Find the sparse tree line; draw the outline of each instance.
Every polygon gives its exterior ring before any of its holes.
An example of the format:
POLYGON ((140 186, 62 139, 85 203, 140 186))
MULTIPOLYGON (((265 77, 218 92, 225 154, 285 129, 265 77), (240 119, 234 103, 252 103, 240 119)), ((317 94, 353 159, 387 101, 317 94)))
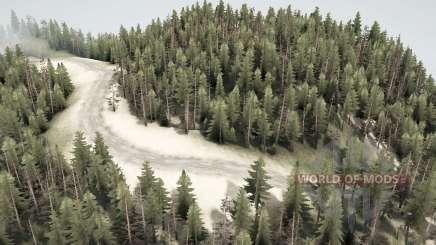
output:
MULTIPOLYGON (((306 15, 291 9, 270 9, 265 16, 244 5, 238 11, 220 2, 215 8, 207 2, 175 12, 165 20, 157 19, 143 30, 139 27, 128 29, 121 27, 119 33, 85 37, 64 24, 49 21, 47 28, 31 20, 27 24, 12 15, 11 28, 16 32, 26 32, 46 40, 55 49, 64 49, 81 56, 117 63, 119 67, 118 78, 122 94, 129 102, 132 112, 143 120, 144 124, 156 121, 165 126, 170 125, 172 116, 180 117, 183 131, 198 129, 208 138, 219 143, 232 143, 256 147, 273 153, 278 145, 293 150, 298 142, 307 143, 321 150, 327 144, 336 155, 332 164, 318 163, 325 172, 351 173, 365 171, 408 174, 411 182, 404 186, 372 186, 365 190, 356 186, 337 189, 324 186, 305 191, 292 181, 280 209, 270 207, 265 195, 269 187, 265 179, 254 182, 258 189, 254 192, 248 187, 240 192, 233 206, 223 206, 224 217, 222 226, 207 235, 197 218, 199 211, 189 185, 177 190, 188 194, 179 200, 177 195, 163 203, 147 205, 147 200, 164 198, 146 191, 156 184, 139 184, 133 194, 128 192, 119 170, 111 170, 110 178, 121 178, 104 183, 96 181, 105 174, 91 174, 91 165, 103 165, 104 160, 95 160, 97 153, 84 143, 82 160, 72 160, 73 168, 64 170, 70 177, 69 190, 74 209, 87 198, 100 205, 93 218, 98 217, 107 222, 94 227, 110 227, 108 232, 99 232, 93 243, 103 243, 105 234, 119 243, 137 239, 151 243, 177 239, 179 243, 238 244, 366 244, 420 244, 431 235, 424 217, 431 217, 435 210, 435 183, 433 171, 436 151, 436 91, 433 78, 427 75, 422 63, 398 39, 390 38, 375 22, 370 28, 362 26, 359 13, 352 22, 342 23, 320 15, 318 10, 306 15), (339 143, 346 130, 362 138, 367 137, 383 148, 398 155, 401 164, 395 169, 389 157, 382 153, 377 161, 371 163, 365 158, 364 145, 353 137, 343 145, 339 143), (161 217, 146 217, 146 209, 151 207, 164 211, 161 217), (362 212, 363 207, 351 208, 346 204, 350 201, 371 207, 369 213, 362 212), (393 229, 393 219, 401 220, 401 230, 393 229), (237 214, 238 205, 248 214, 237 214), (110 184, 125 185, 120 189, 110 184), (115 196, 113 189, 123 193, 115 196), (137 196, 143 196, 141 206, 137 196), (182 214, 179 204, 184 201, 182 214)), ((23 214, 30 222, 22 222, 27 235, 32 234, 32 215, 23 214)), ((37 202, 37 194, 32 194, 25 180, 29 202, 37 202)), ((46 117, 53 113, 46 96, 46 117)), ((11 126, 16 142, 25 142, 11 126)), ((256 162, 252 171, 257 174, 262 168, 256 162)), ((180 182, 189 183, 189 178, 183 173, 180 182)), ((58 216, 62 210, 53 208, 58 216)))

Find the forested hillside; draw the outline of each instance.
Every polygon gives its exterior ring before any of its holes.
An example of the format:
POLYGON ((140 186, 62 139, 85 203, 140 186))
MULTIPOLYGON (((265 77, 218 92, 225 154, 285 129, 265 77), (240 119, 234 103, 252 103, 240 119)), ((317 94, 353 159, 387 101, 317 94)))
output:
MULTIPOLYGON (((410 176, 410 181, 404 186, 375 185, 363 188, 356 186, 318 186, 305 188, 292 180, 301 171, 297 164, 282 202, 273 203, 267 196, 270 187, 262 160, 254 163, 244 186, 233 202, 223 201, 223 221, 208 233, 202 228, 199 208, 192 193, 189 177, 182 172, 175 196, 169 199, 161 181, 154 177, 151 168, 146 165, 133 194, 129 192, 121 173, 113 162, 101 137, 97 137, 93 147, 87 145, 80 133, 76 137, 71 169, 58 153, 45 159, 59 165, 55 178, 44 160, 39 166, 40 174, 27 181, 25 170, 4 167, 5 193, 3 201, 12 212, 4 212, 3 234, 16 242, 36 240, 56 244, 112 244, 168 244, 175 239, 181 244, 356 244, 420 244, 434 236, 425 218, 433 215, 436 205, 434 164, 436 157, 436 90, 433 78, 426 73, 424 66, 398 38, 391 38, 376 22, 370 27, 362 27, 360 14, 346 24, 320 15, 318 9, 307 15, 291 8, 275 10, 271 9, 264 15, 244 5, 237 10, 220 2, 217 7, 205 2, 172 13, 166 20, 156 19, 144 29, 121 27, 118 34, 86 35, 54 20, 37 24, 35 20, 21 21, 12 13, 11 30, 15 35, 30 36, 47 40, 52 49, 65 50, 80 56, 116 63, 119 67, 117 76, 122 94, 129 102, 131 109, 145 124, 156 121, 163 126, 177 126, 186 133, 197 128, 209 139, 222 144, 229 143, 256 147, 271 154, 280 146, 293 151, 297 142, 319 149, 329 147, 338 157, 336 162, 315 167, 326 173, 353 173, 357 172, 398 173, 410 176), (364 156, 362 142, 367 137, 381 150, 376 161, 370 161, 364 156), (337 141, 347 129, 353 133, 346 146, 338 147, 337 141), (181 119, 181 125, 173 125, 173 116, 181 119), (370 206, 368 214, 361 211, 366 204, 370 206), (41 225, 49 220, 51 225, 49 230, 41 225), (372 196, 368 204, 363 201, 366 195, 372 196), (400 159, 398 167, 393 163, 396 158, 400 159)), ((35 100, 33 124, 30 116, 16 119, 21 123, 43 131, 46 119, 62 108, 51 97, 71 90, 60 83, 45 94, 45 107, 35 100)), ((6 133, 17 142, 26 142, 15 129, 23 125, 1 130, 3 146, 6 133)), ((26 160, 23 148, 16 158, 18 163, 26 160)), ((29 94, 18 98, 40 98, 27 89, 29 94)), ((26 110, 16 109, 12 114, 22 115, 26 110)), ((7 119, 0 127, 9 126, 11 120, 7 119)), ((5 152, 2 162, 9 163, 5 152)), ((62 66, 57 72, 64 74, 62 66)))

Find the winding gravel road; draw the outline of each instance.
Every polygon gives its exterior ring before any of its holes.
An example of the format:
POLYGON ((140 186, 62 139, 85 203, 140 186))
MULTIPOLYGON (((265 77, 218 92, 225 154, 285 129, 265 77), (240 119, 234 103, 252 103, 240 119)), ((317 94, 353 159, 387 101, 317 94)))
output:
POLYGON ((271 177, 271 183, 274 187, 271 192, 279 199, 286 185, 286 179, 291 170, 290 162, 292 157, 286 151, 274 157, 264 155, 258 151, 235 146, 220 146, 205 140, 195 131, 187 135, 182 135, 172 128, 162 128, 153 123, 145 127, 133 116, 129 113, 126 101, 122 99, 117 112, 112 112, 107 104, 106 98, 112 83, 115 66, 99 61, 75 57, 53 59, 54 62, 62 62, 67 68, 75 87, 75 91, 68 100, 68 108, 53 119, 50 129, 46 134, 52 145, 58 145, 64 152, 69 160, 71 158, 72 140, 76 131, 81 130, 91 143, 97 131, 102 134, 115 160, 121 167, 131 188, 135 185, 142 163, 146 160, 150 162, 155 171, 157 176, 163 179, 167 187, 171 190, 175 188, 177 179, 182 169, 186 169, 191 177, 196 196, 200 206, 203 210, 203 217, 208 228, 212 227, 211 213, 219 207, 220 201, 228 194, 234 193, 243 182, 250 164, 259 157, 263 157, 267 163, 267 170, 271 177))

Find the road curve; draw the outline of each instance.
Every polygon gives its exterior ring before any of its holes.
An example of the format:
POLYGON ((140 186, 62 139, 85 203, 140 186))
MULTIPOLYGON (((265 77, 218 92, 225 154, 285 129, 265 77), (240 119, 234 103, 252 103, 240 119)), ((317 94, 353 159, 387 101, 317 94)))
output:
POLYGON ((52 121, 49 130, 46 134, 52 145, 58 145, 64 152, 69 160, 71 158, 72 140, 75 132, 79 130, 83 131, 88 140, 92 141, 96 132, 101 132, 115 160, 123 170, 130 188, 134 186, 140 171, 141 165, 145 160, 150 162, 155 171, 157 176, 162 178, 169 189, 174 189, 178 177, 182 169, 186 169, 191 177, 196 196, 200 206, 203 210, 205 223, 208 228, 212 228, 211 212, 218 208, 221 200, 229 193, 235 193, 236 187, 242 184, 250 164, 259 157, 263 157, 267 163, 267 169, 271 178, 270 182, 274 187, 272 191, 278 198, 286 185, 286 179, 291 170, 290 162, 292 157, 287 152, 274 157, 264 155, 256 150, 233 146, 220 146, 205 140, 197 132, 193 132, 188 135, 181 135, 171 128, 162 128, 154 124, 145 127, 128 112, 126 101, 121 100, 119 108, 116 112, 110 111, 106 101, 106 97, 112 82, 115 66, 99 61, 75 57, 53 59, 53 62, 62 62, 67 68, 76 90, 68 99, 68 108, 56 116, 52 121))

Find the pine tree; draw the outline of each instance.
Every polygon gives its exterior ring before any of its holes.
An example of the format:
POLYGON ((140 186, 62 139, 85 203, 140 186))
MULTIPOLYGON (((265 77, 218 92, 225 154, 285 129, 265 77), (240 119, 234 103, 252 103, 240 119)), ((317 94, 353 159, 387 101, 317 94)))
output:
POLYGON ((247 50, 244 57, 242 58, 241 69, 238 75, 238 79, 237 82, 241 90, 244 95, 247 95, 248 93, 252 87, 251 82, 252 84, 253 72, 253 60, 254 56, 253 51, 254 50, 251 49, 247 50))
POLYGON ((138 178, 139 182, 137 188, 138 189, 139 188, 140 193, 145 197, 146 197, 149 191, 154 188, 154 187, 156 183, 156 177, 154 176, 154 172, 151 167, 149 162, 145 161, 143 164, 140 177, 139 175, 138 178))
POLYGON ((97 132, 94 141, 94 145, 93 150, 96 155, 100 156, 103 161, 104 164, 107 164, 112 163, 112 157, 109 152, 109 147, 105 144, 104 139, 101 133, 97 132))
POLYGON ((249 171, 249 177, 244 179, 247 183, 244 188, 248 195, 249 200, 253 203, 256 211, 256 216, 257 216, 260 206, 263 205, 264 200, 268 197, 268 190, 272 187, 267 181, 271 178, 267 174, 265 168, 265 163, 263 159, 259 159, 251 165, 251 169, 249 171))
POLYGON ((353 21, 353 25, 354 33, 356 36, 360 36, 361 32, 361 17, 359 12, 358 11, 353 21))
POLYGON ((341 245, 343 241, 342 219, 343 215, 342 204, 340 197, 337 193, 332 193, 328 202, 326 208, 324 212, 324 216, 318 231, 319 235, 317 240, 320 245, 322 244, 341 245))
POLYGON ((61 91, 63 92, 64 98, 66 98, 72 93, 74 89, 74 85, 73 85, 66 68, 64 65, 64 64, 61 63, 57 65, 56 72, 56 82, 60 87, 61 91))
POLYGON ((246 230, 241 230, 236 237, 235 242, 234 241, 233 245, 248 245, 252 244, 252 242, 251 238, 249 234, 246 230))
POLYGON ((368 102, 365 109, 365 114, 367 118, 367 121, 365 125, 365 132, 366 134, 367 130, 369 124, 369 120, 378 115, 383 108, 384 104, 384 94, 382 90, 380 88, 377 83, 371 88, 369 95, 368 102))
POLYGON ((155 182, 153 190, 155 193, 156 194, 160 210, 164 214, 169 207, 170 203, 170 198, 168 197, 168 193, 164 186, 164 183, 162 179, 161 178, 157 178, 156 182, 155 182))
POLYGON ((184 105, 184 117, 185 128, 184 126, 185 133, 188 133, 190 122, 190 110, 189 112, 190 104, 190 97, 192 92, 192 88, 190 83, 188 79, 188 75, 186 71, 181 68, 177 68, 176 96, 179 102, 180 103, 184 105))
POLYGON ((271 230, 269 222, 269 218, 268 211, 264 208, 263 207, 260 213, 258 228, 256 237, 255 241, 255 245, 270 245, 272 244, 271 237, 271 230))
POLYGON ((259 113, 258 125, 259 133, 261 141, 261 147, 262 151, 266 151, 270 136, 272 135, 272 131, 268 116, 266 112, 263 111, 259 113))
POLYGON ((312 108, 312 116, 311 121, 313 133, 313 138, 314 140, 318 140, 318 142, 314 142, 314 143, 318 143, 322 138, 326 131, 328 123, 326 103, 325 102, 322 98, 317 98, 312 108))
POLYGON ((12 240, 7 233, 5 225, 6 224, 0 223, 0 243, 6 245, 13 245, 13 241, 12 240))
POLYGON ((101 243, 106 244, 115 244, 112 234, 110 230, 110 226, 107 222, 103 216, 101 209, 98 205, 94 196, 88 192, 83 195, 83 200, 79 203, 77 203, 76 210, 74 210, 72 218, 72 226, 71 228, 73 244, 88 244, 92 243, 99 244, 101 243))
POLYGON ((79 189, 83 189, 86 185, 88 170, 91 164, 91 146, 87 144, 85 137, 83 132, 77 132, 74 139, 73 146, 73 158, 72 160, 73 170, 76 176, 78 184, 81 184, 79 189))
POLYGON ((230 93, 227 100, 228 109, 227 107, 229 121, 231 126, 235 126, 239 123, 240 113, 241 115, 240 100, 239 87, 235 86, 233 90, 230 93))
POLYGON ((147 223, 147 225, 150 225, 152 230, 152 235, 154 241, 155 239, 156 233, 155 229, 157 229, 154 227, 161 225, 163 221, 163 211, 158 198, 157 194, 154 190, 150 190, 147 194, 145 201, 144 217, 147 223))
POLYGON ((223 99, 217 98, 219 99, 212 103, 212 119, 209 126, 208 131, 208 137, 213 140, 221 144, 227 142, 234 142, 236 137, 232 131, 231 132, 227 116, 227 105, 223 99))
POLYGON ((283 197, 284 213, 284 223, 288 226, 290 231, 290 235, 289 239, 291 244, 298 244, 301 238, 305 239, 304 238, 311 235, 312 224, 311 209, 308 202, 309 202, 303 191, 302 186, 297 181, 299 173, 299 163, 297 162, 294 174, 289 177, 287 190, 283 197))
POLYGON ((233 212, 232 210, 233 216, 232 214, 233 220, 233 224, 235 228, 235 233, 236 235, 240 233, 242 231, 247 231, 249 230, 251 226, 253 221, 251 215, 250 208, 250 204, 245 191, 243 188, 240 188, 236 198, 233 201, 233 212))
POLYGON ((358 111, 359 107, 359 105, 357 95, 354 89, 351 89, 347 94, 345 98, 343 111, 345 119, 349 118, 347 117, 350 116, 354 116, 357 111, 358 111))
MULTIPOLYGON (((9 174, 4 171, 0 171, 0 202, 1 206, 0 211, 0 217, 3 217, 0 220, 0 226, 8 230, 8 232, 17 234, 22 227, 23 226, 19 212, 20 208, 24 208, 24 201, 21 196, 19 189, 15 187, 14 178, 9 174)), ((6 236, 3 240, 9 240, 6 236)))
POLYGON ((263 98, 263 107, 269 118, 273 118, 274 106, 274 99, 272 90, 271 86, 267 86, 265 89, 264 95, 263 98))
POLYGON ((50 217, 50 231, 46 233, 46 237, 48 238, 48 244, 51 245, 61 245, 68 244, 67 239, 64 234, 63 229, 55 211, 52 211, 50 217))
POLYGON ((256 95, 253 91, 250 91, 248 95, 247 101, 244 105, 243 110, 243 119, 245 130, 245 142, 246 146, 250 146, 251 142, 251 139, 253 131, 253 126, 257 118, 258 110, 257 105, 258 107, 258 99, 256 95))
POLYGON ((294 146, 293 142, 297 141, 301 138, 302 132, 301 125, 298 113, 295 111, 291 111, 288 113, 288 117, 287 122, 288 122, 287 129, 287 136, 289 143, 289 148, 292 152, 294 148, 294 146))
POLYGON ((217 81, 215 91, 215 97, 218 98, 224 98, 225 94, 223 82, 223 74, 220 72, 217 77, 217 81))
POLYGON ((183 170, 181 175, 177 183, 178 184, 177 191, 176 203, 177 207, 177 213, 179 217, 186 220, 187 218, 189 208, 195 201, 193 192, 192 183, 190 179, 185 170, 183 170))
POLYGON ((406 219, 405 223, 406 227, 405 236, 406 236, 405 241, 407 242, 409 237, 410 227, 417 231, 419 235, 424 236, 426 231, 425 230, 426 226, 425 217, 431 216, 432 210, 435 204, 435 200, 436 193, 435 191, 436 179, 434 171, 434 169, 428 178, 417 187, 412 196, 407 203, 404 209, 406 213, 406 219))
POLYGON ((128 242, 128 244, 133 244, 133 236, 132 232, 134 223, 132 219, 137 218, 132 215, 133 209, 133 204, 131 195, 128 189, 128 186, 124 183, 119 183, 116 191, 115 196, 113 200, 113 210, 112 219, 114 223, 112 230, 118 241, 119 242, 128 242))
POLYGON ((194 201, 189 208, 187 215, 187 227, 190 240, 192 240, 194 245, 195 244, 199 244, 200 241, 203 240, 203 224, 201 218, 201 211, 197 204, 194 201))

